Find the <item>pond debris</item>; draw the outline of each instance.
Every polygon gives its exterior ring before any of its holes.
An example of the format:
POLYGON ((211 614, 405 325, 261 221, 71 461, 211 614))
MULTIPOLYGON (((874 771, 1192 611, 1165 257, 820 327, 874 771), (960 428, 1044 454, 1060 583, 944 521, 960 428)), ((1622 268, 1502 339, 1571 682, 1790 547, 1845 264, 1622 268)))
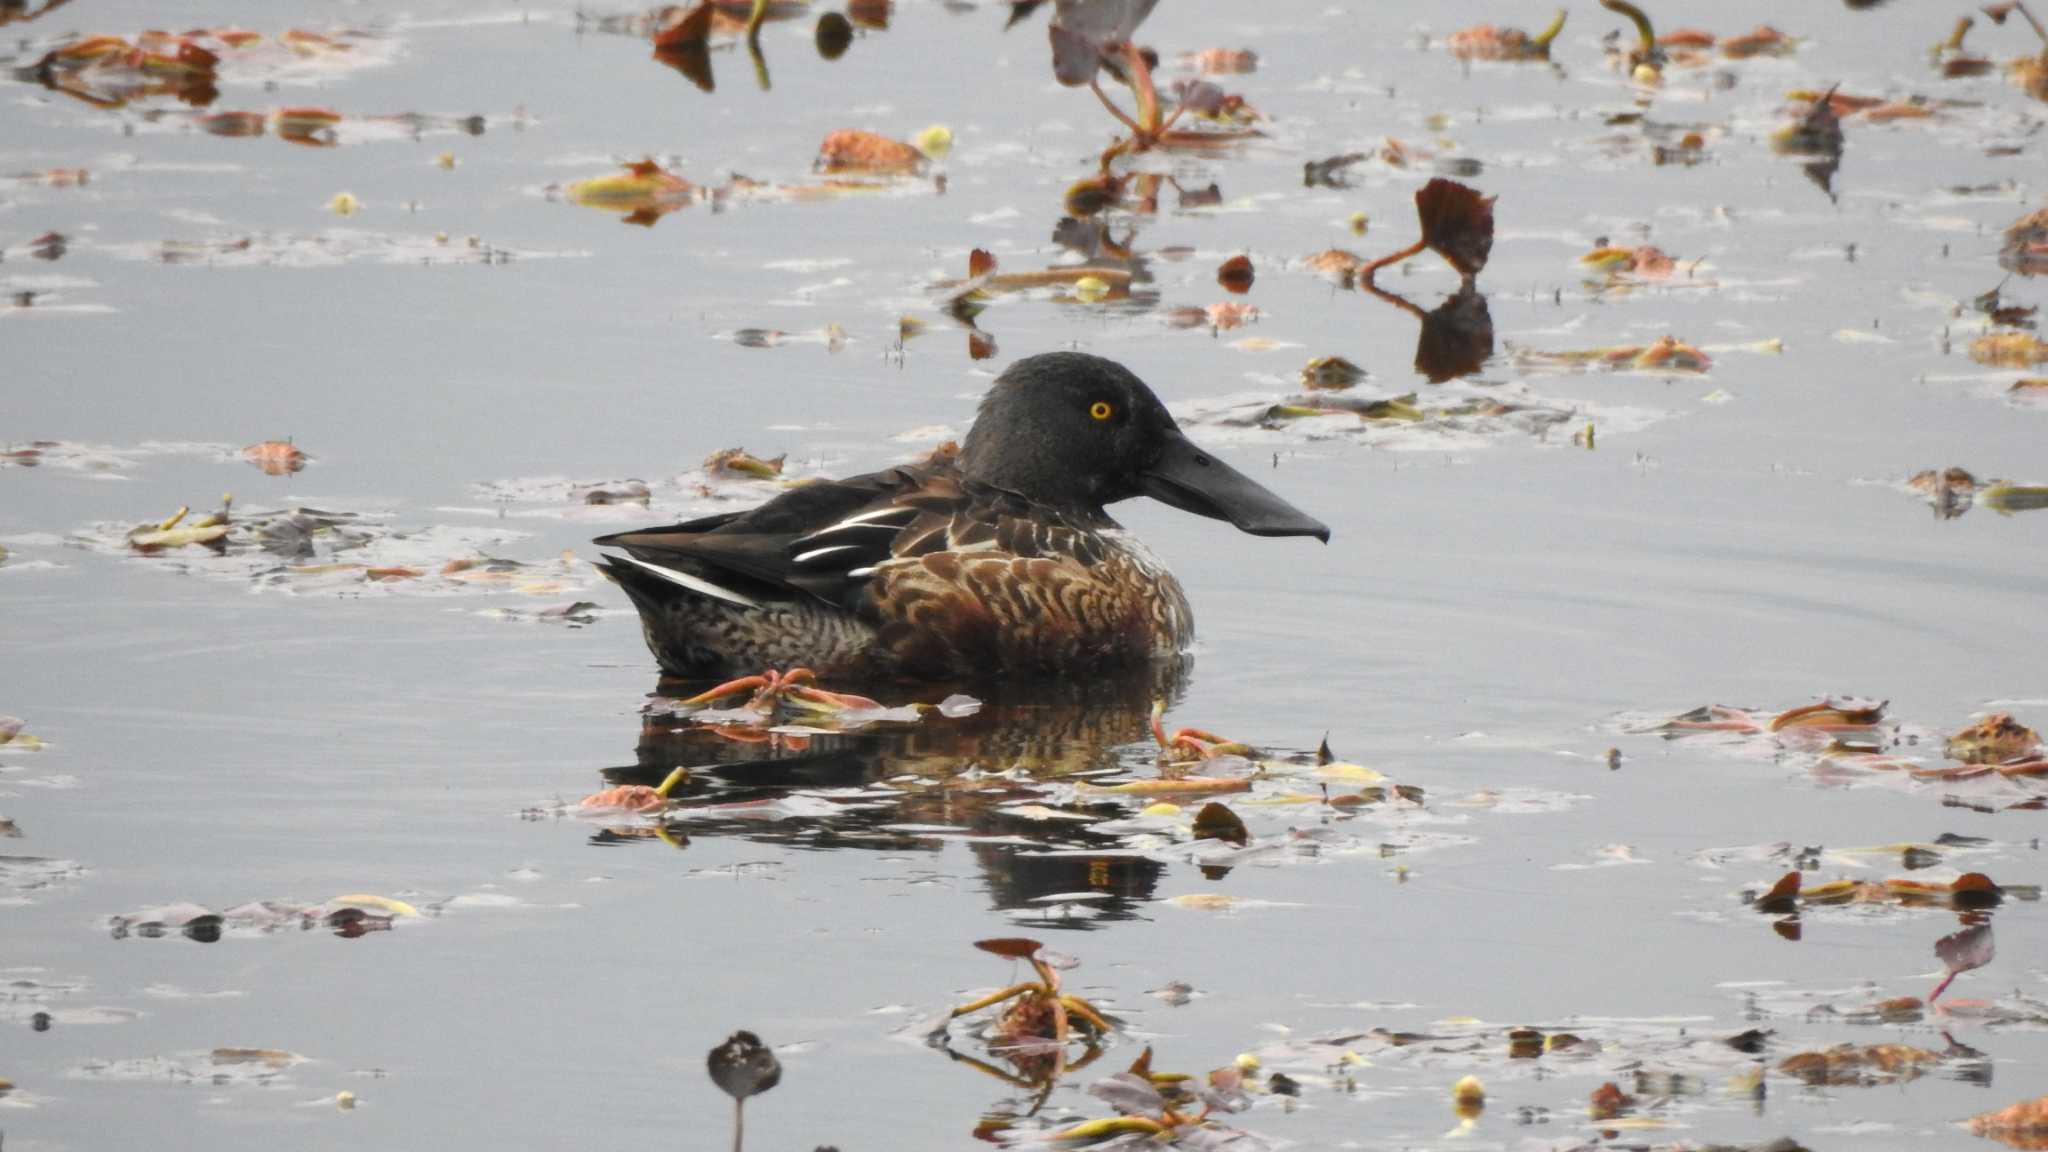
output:
MULTIPOLYGON (((1980 10, 1996 24, 2003 25, 2012 13, 2019 13, 2042 43, 2042 50, 2036 55, 2016 58, 2007 62, 2005 68, 2009 79, 2035 99, 2048 101, 2048 29, 2021 0, 2006 0, 1983 6, 1980 10)), ((1958 27, 1957 39, 1966 29, 1958 27)))
POLYGON ((930 159, 915 146, 865 130, 841 129, 829 133, 820 145, 815 164, 817 170, 829 173, 857 173, 896 175, 913 175, 922 172, 930 159))
POLYGON ((525 562, 492 555, 486 550, 527 536, 498 524, 474 529, 440 525, 418 528, 394 528, 387 515, 317 509, 301 505, 271 510, 237 510, 226 496, 218 511, 194 518, 188 506, 161 520, 140 524, 92 524, 73 534, 71 541, 102 554, 134 556, 169 570, 221 579, 246 580, 258 590, 359 594, 368 586, 442 595, 492 591, 551 597, 581 589, 593 575, 590 566, 565 552, 551 562, 525 562))
POLYGON ((1782 154, 1802 156, 1839 157, 1844 147, 1844 135, 1841 126, 1842 108, 1847 107, 1859 111, 1867 110, 1869 105, 1860 106, 1846 102, 1838 104, 1842 98, 1836 88, 1832 87, 1803 102, 1805 108, 1796 110, 1796 118, 1773 131, 1769 141, 1773 150, 1782 154))
POLYGON ((1212 48, 1182 53, 1178 59, 1181 65, 1204 74, 1247 74, 1257 71, 1259 59, 1256 53, 1248 49, 1212 48))
POLYGON ((1427 249, 1438 253, 1469 283, 1486 265, 1494 238, 1494 198, 1483 196, 1468 186, 1437 176, 1414 194, 1421 235, 1413 245, 1366 263, 1355 271, 1359 282, 1370 286, 1378 269, 1407 259, 1427 249))
POLYGON ((1646 279, 1665 279, 1676 271, 1676 262, 1668 255, 1654 246, 1643 245, 1634 247, 1599 247, 1579 257, 1580 264, 1609 275, 1629 275, 1646 279))
POLYGON ((1487 1095, 1483 1083, 1477 1076, 1468 1075, 1459 1079, 1452 1087, 1451 1094, 1454 1110, 1461 1119, 1471 1120, 1483 1112, 1487 1095))
POLYGON ((1061 4, 1048 31, 1055 78, 1065 86, 1087 86, 1109 114, 1130 132, 1103 151, 1099 160, 1105 174, 1116 157, 1158 149, 1210 149, 1245 139, 1257 133, 1243 125, 1259 118, 1257 111, 1239 97, 1205 81, 1181 81, 1175 85, 1176 104, 1168 114, 1152 77, 1157 58, 1128 39, 1149 12, 1152 3, 1116 3, 1094 5, 1061 4), (1136 111, 1126 114, 1101 87, 1099 77, 1105 71, 1131 88, 1136 111), (1224 126, 1195 132, 1174 127, 1189 112, 1224 126))
POLYGON ((1996 955, 1991 923, 1985 923, 1971 925, 1937 940, 1934 946, 1935 955, 1945 965, 1945 974, 1927 998, 1927 1004, 1932 1006, 1958 975, 1986 966, 1996 955))
POLYGON ((2041 208, 2029 213, 2015 221, 2005 229, 1999 259, 2000 266, 2023 276, 2048 275, 2048 208, 2041 208))
POLYGON ((184 1083, 214 1087, 265 1087, 285 1082, 290 1070, 309 1061, 308 1057, 284 1049, 226 1046, 159 1056, 110 1060, 89 1058, 71 1071, 74 1076, 119 1081, 184 1083))
POLYGON ((735 447, 716 451, 704 460, 703 469, 708 476, 729 475, 764 480, 775 480, 782 477, 786 459, 786 453, 768 460, 746 452, 743 447, 735 447))
POLYGON ((564 194, 571 203, 625 214, 625 222, 643 226, 652 226, 664 216, 689 205, 699 198, 699 190, 691 182, 665 169, 651 158, 627 164, 621 173, 573 182, 564 189, 564 194))
POLYGON ((2010 714, 2000 712, 1991 714, 1949 736, 1945 744, 1945 751, 1950 758, 1966 764, 1997 764, 2030 759, 2042 753, 2043 747, 2039 733, 2015 720, 2010 714))
POLYGON ((396 46, 382 36, 355 28, 321 32, 295 27, 273 36, 238 28, 200 28, 181 33, 151 30, 130 37, 104 34, 72 37, 49 49, 31 65, 15 70, 15 76, 98 108, 116 110, 163 97, 198 109, 214 103, 226 74, 242 84, 300 83, 385 64, 395 57, 396 46))
POLYGON ((1237 294, 1243 294, 1250 290, 1254 281, 1254 268, 1252 262, 1248 256, 1240 254, 1226 259, 1217 271, 1217 282, 1228 291, 1237 294))
POLYGON ((1637 41, 1633 48, 1622 51, 1609 47, 1610 55, 1621 70, 1627 73, 1634 82, 1647 87, 1654 86, 1662 82, 1662 70, 1667 60, 1665 49, 1660 45, 1651 20, 1643 10, 1627 0, 1600 0, 1601 6, 1628 19, 1637 31, 1637 41))
MULTIPOLYGON (((1028 1046, 1037 1041, 1053 1045, 1057 1064, 1064 1065, 1066 1045, 1077 1035, 1093 1044, 1115 1031, 1111 1019, 1083 998, 1063 992, 1053 956, 1036 940, 1021 937, 978 940, 973 946, 991 954, 1028 963, 1038 979, 1019 982, 952 1008, 927 1037, 932 1044, 944 1045, 952 1021, 1005 1003, 1010 1005, 984 1029, 985 1037, 998 1046, 1028 1046)), ((1058 957, 1072 966, 1071 958, 1058 957)))
POLYGON ((1245 1069, 1234 1064, 1215 1069, 1200 1079, 1185 1074, 1153 1072, 1151 1068, 1152 1049, 1148 1046, 1126 1071, 1088 1085, 1087 1092, 1107 1103, 1120 1114, 1114 1117, 1086 1121, 1043 1134, 1042 1141, 1062 1147, 1075 1147, 1117 1140, 1123 1137, 1145 1137, 1151 1143, 1202 1148, 1226 1146, 1245 1135, 1212 1120, 1212 1114, 1238 1112, 1249 1106, 1245 1069))
POLYGON ((1942 1053, 1904 1044, 1878 1044, 1862 1046, 1844 1043, 1822 1050, 1797 1053, 1780 1061, 1777 1070, 1813 1086, 1864 1086, 1895 1083, 1916 1078, 1945 1059, 1942 1053))
POLYGON ((1948 519, 1962 515, 1974 505, 1976 494, 1980 486, 1973 474, 1960 467, 1951 467, 1944 469, 1928 469, 1915 474, 1906 481, 1907 488, 1926 497, 1939 518, 1948 519))
POLYGON ((280 441, 265 441, 249 445, 241 449, 242 457, 267 475, 280 476, 294 474, 303 470, 309 459, 306 453, 297 447, 290 439, 280 441))
POLYGON ((2048 508, 2048 485, 2017 484, 2006 480, 1980 481, 1965 468, 1952 467, 1944 469, 1930 469, 1915 474, 1906 481, 1907 488, 1926 497, 1939 519, 1951 519, 1961 516, 1977 505, 1988 507, 2002 515, 2048 508))
POLYGON ((967 279, 941 281, 935 287, 942 293, 949 310, 974 315, 976 304, 991 294, 1063 287, 1077 288, 1083 280, 1096 280, 1101 286, 1102 298, 1124 299, 1128 297, 1133 275, 1129 269, 1095 263, 1052 267, 1037 271, 1009 273, 998 271, 997 258, 986 250, 977 248, 970 253, 967 279))
POLYGON ((1972 360, 1989 367, 2025 368, 2048 362, 2048 343, 2033 333, 2022 331, 1993 331, 1975 337, 1968 347, 1968 354, 1972 360))
POLYGON ((1367 379, 1370 374, 1342 356, 1325 356, 1312 359, 1302 368, 1302 383, 1304 387, 1313 390, 1341 390, 1353 387, 1367 379))
POLYGON ((1635 1098, 1624 1091, 1612 1080, 1603 1083, 1590 1094, 1588 1106, 1588 1117, 1595 1121, 1611 1120, 1633 1110, 1636 1103, 1635 1098))
POLYGON ((2037 1150, 2048 1146, 2048 1095, 2021 1102, 2002 1109, 1973 1116, 1968 1122, 1971 1133, 1998 1141, 2016 1149, 2037 1150))
POLYGON ((744 1107, 747 1098, 767 1092, 779 1084, 782 1073, 780 1062, 773 1052, 753 1032, 741 1030, 733 1033, 725 1042, 712 1048, 707 1055, 707 1073, 714 1083, 734 1100, 734 1120, 733 1151, 740 1152, 743 1147, 744 1107))
POLYGON ((1712 366, 1712 359, 1705 351, 1669 333, 1646 345, 1629 344, 1570 350, 1544 350, 1516 348, 1512 352, 1517 362, 1536 366, 1591 367, 1613 370, 1658 373, 1706 373, 1712 366))
POLYGON ((1167 703, 1162 699, 1155 699, 1151 713, 1151 731, 1159 748, 1159 759, 1162 764, 1182 764, 1199 762, 1223 756, 1257 757, 1259 753, 1248 745, 1219 736, 1203 729, 1183 727, 1168 735, 1162 725, 1167 703))
POLYGON ((2040 899, 2039 886, 2002 886, 1981 872, 1964 873, 1947 882, 1905 878, 1871 881, 1845 879, 1803 886, 1804 874, 1796 871, 1787 873, 1764 892, 1746 894, 1756 911, 1775 916, 1819 906, 1888 904, 1911 908, 1937 907, 1958 910, 1980 910, 1998 906, 2007 897, 2030 902, 2040 899))
POLYGON ((970 716, 982 706, 974 697, 954 693, 935 704, 915 703, 891 707, 863 695, 831 691, 818 686, 816 672, 799 666, 785 672, 773 669, 722 683, 687 698, 662 698, 649 703, 646 712, 682 717, 711 727, 717 734, 739 741, 760 741, 773 735, 852 731, 878 723, 913 723, 930 714, 952 719, 970 716))
POLYGON ((671 802, 671 794, 678 785, 688 781, 690 776, 687 767, 677 766, 660 785, 622 784, 582 797, 577 806, 580 814, 624 812, 642 814, 657 813, 667 808, 671 802))
POLYGON ((17 717, 0 715, 0 747, 10 752, 35 752, 44 750, 47 746, 42 739, 24 730, 25 721, 17 717))
POLYGON ((1527 61, 1548 60, 1552 43, 1562 30, 1567 19, 1567 10, 1560 6, 1549 24, 1541 31, 1532 35, 1520 29, 1484 24, 1466 28, 1452 34, 1446 39, 1446 47, 1453 57, 1463 60, 1508 61, 1527 61))
POLYGON ((292 929, 304 931, 324 928, 343 938, 355 938, 371 932, 390 930, 397 919, 420 919, 424 914, 412 903, 378 895, 359 893, 339 896, 314 906, 267 900, 244 903, 219 911, 193 903, 176 903, 108 917, 106 924, 113 939, 183 936, 200 943, 214 943, 226 936, 260 936, 292 929))

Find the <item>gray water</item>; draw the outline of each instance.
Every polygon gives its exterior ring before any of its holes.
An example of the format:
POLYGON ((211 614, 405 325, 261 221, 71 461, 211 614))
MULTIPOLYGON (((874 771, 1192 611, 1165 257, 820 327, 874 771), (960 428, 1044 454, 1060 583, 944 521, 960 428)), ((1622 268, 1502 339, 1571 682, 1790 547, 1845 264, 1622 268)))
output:
MULTIPOLYGON (((1254 1049, 1305 1087, 1226 1119, 1261 1142, 1319 1147, 1566 1147, 1595 1139, 1586 1093, 1643 1067, 1696 1078, 1618 1144, 1745 1144, 1788 1134, 1811 1148, 1978 1148, 1958 1120, 2048 1092, 2042 907, 2011 898, 1994 914, 1999 956, 1944 997, 2003 1005, 1904 1024, 1852 1024, 1855 1008, 1931 989, 1953 912, 1871 905, 1810 911, 1794 943, 1741 901, 1794 865, 1769 847, 1826 848, 1809 881, 1905 876, 1898 853, 1841 853, 1954 833, 1992 841, 1927 873, 2043 882, 2026 783, 1818 778, 1798 750, 1632 730, 1709 701, 1779 711, 1834 692, 1884 699, 1921 756, 1985 710, 2048 723, 2041 598, 2048 515, 1935 515, 1904 480, 1927 467, 2048 482, 2047 411, 2004 395, 2018 375, 1967 358, 2005 224, 2040 204, 2042 107, 1998 76, 1944 81, 1925 53, 1967 9, 1703 7, 1683 20, 1733 34, 1769 18, 1803 41, 1792 56, 1678 70, 1650 97, 1606 66, 1598 39, 1621 20, 1577 5, 1548 65, 1460 65, 1440 39, 1482 19, 1537 26, 1549 12, 1466 5, 1163 7, 1140 32, 1167 60, 1207 46, 1256 49, 1257 73, 1215 78, 1269 115, 1265 137, 1221 153, 1139 158, 1221 206, 1105 217, 1149 258, 1131 301, 1060 302, 1050 290, 1001 297, 977 319, 1000 352, 976 362, 934 287, 985 246, 1016 272, 1058 263, 1062 194, 1114 135, 1095 99, 1051 79, 1042 11, 1005 33, 1010 6, 904 3, 835 62, 813 51, 811 14, 763 29, 770 89, 721 37, 711 95, 567 8, 215 3, 178 24, 371 31, 369 66, 223 73, 215 110, 325 104, 350 116, 334 149, 202 134, 163 96, 107 111, 20 81, 0 88, 0 174, 87 168, 83 187, 0 181, 0 283, 30 304, 0 311, 0 439, 63 441, 39 467, 0 467, 0 703, 47 747, 0 746, 0 815, 19 826, 0 862, 0 1127, 9 1148, 725 1146, 729 1105, 703 1073, 704 1051, 740 1027, 782 1048, 783 1084, 747 1110, 751 1148, 966 1147, 985 1113, 1026 1111, 1032 1098, 926 1048, 919 1023, 1010 975, 972 940, 1028 933, 1081 960, 1067 981, 1129 1020, 1129 1032, 1049 1095, 1041 1119, 1108 1115, 1081 1087, 1154 1046, 1156 1066, 1201 1073, 1254 1049), (623 596, 557 556, 597 534, 768 495, 743 481, 696 494, 698 461, 739 444, 805 475, 853 473, 910 457, 965 429, 987 380, 1017 356, 1071 345, 1124 361, 1186 416, 1190 431, 1333 528, 1332 543, 1254 539, 1155 504, 1116 509, 1186 584, 1202 640, 1169 718, 1290 754, 1318 744, 1426 791, 1424 806, 1343 821, 1317 806, 1242 808, 1262 853, 1212 879, 1213 845, 1153 845, 1148 859, 1038 856, 1089 836, 1024 825, 935 785, 967 767, 1149 768, 1145 685, 1083 685, 1064 702, 993 701, 980 717, 852 738, 815 776, 701 770, 698 801, 894 787, 905 799, 845 815, 680 820, 676 848, 561 811, 609 782, 745 754, 642 734, 654 669, 623 596), (1486 292, 1498 351, 1474 377, 1434 387, 1413 372, 1414 319, 1290 264, 1333 244, 1374 255, 1413 238, 1412 192, 1436 167, 1359 163, 1347 188, 1303 187, 1302 164, 1393 138, 1481 166, 1465 180, 1500 199, 1486 292), (559 188, 649 155, 695 182, 807 183, 819 139, 846 126, 907 138, 934 123, 955 135, 942 173, 874 195, 690 205, 647 229, 563 199, 559 188), (239 509, 346 509, 424 536, 388 546, 420 579, 265 578, 255 557, 126 556, 121 532, 227 490, 239 509), (1327 354, 1369 369, 1362 393, 1497 396, 1570 418, 1249 430, 1204 419, 1221 397, 1291 395, 1302 362, 1327 354), (352 940, 319 930, 116 939, 108 919, 160 904, 320 903, 353 892, 404 900, 426 913, 352 940), (1766 144, 1792 87, 1967 101, 1927 121, 1850 122, 1831 196, 1766 144), (1810 1088, 1774 1069, 1782 1057, 1842 1042, 1949 1046, 1984 1052, 1904 1083, 1810 1088), (1669 332, 1711 351, 1705 375, 1556 371, 1511 353, 1645 342, 1669 332), (1576 258, 1604 236, 1705 263, 1666 283, 1596 293, 1576 258), (1224 301, 1214 266, 1240 250, 1256 261, 1258 322, 1227 332, 1170 327, 1165 312, 1224 301), (1357 1040, 1352 1092, 1276 1044, 1378 1029, 1454 1036, 1424 1053, 1357 1040), (479 552, 535 564, 533 593, 456 584, 436 569, 479 552), (1505 1031, 1523 1025, 1599 1039, 1600 1056, 1510 1060, 1505 1031), (1771 1027, 1763 1101, 1727 1081, 1757 1059, 1681 1041, 1771 1027), (307 1058, 269 1076, 211 1082, 216 1047, 283 1049, 307 1058), (568 485, 635 477, 655 485, 652 507, 577 505, 568 485), (314 458, 297 476, 261 475, 235 449, 289 435, 314 458), (396 113, 485 118, 481 135, 353 123, 396 113), (1693 129, 1707 137, 1701 164, 1652 166, 1651 147, 1693 129), (1449 1087, 1468 1072, 1488 1085, 1486 1113, 1461 1131, 1449 1087), (588 624, 502 618, 587 599, 588 624), (735 331, 846 334, 749 348, 735 331), (1148 993, 1174 980, 1200 994, 1177 1008, 1148 993), (55 230, 69 250, 44 262, 29 241, 55 230)), ((149 5, 89 0, 6 30, 24 65, 68 32, 130 35, 170 19, 149 5)), ((1428 257, 1381 282, 1429 309, 1457 283, 1428 257)), ((1980 25, 1972 45, 2000 59, 2030 50, 2024 30, 1980 25)))

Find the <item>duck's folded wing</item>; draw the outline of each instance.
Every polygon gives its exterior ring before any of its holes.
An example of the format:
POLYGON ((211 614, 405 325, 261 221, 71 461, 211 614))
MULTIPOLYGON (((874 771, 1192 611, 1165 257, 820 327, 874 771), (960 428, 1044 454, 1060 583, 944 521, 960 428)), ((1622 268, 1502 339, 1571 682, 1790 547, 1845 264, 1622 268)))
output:
POLYGON ((594 543, 623 550, 629 563, 698 593, 746 605, 802 594, 848 608, 875 567, 896 554, 891 548, 907 527, 930 514, 932 477, 905 468, 838 481, 816 482, 792 490, 759 508, 680 524, 601 537, 594 543))

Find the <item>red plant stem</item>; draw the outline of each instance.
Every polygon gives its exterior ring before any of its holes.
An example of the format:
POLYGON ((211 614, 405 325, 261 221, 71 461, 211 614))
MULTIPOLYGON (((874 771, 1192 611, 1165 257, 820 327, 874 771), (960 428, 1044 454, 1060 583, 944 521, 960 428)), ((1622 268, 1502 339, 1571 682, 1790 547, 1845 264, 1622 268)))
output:
POLYGON ((1426 247, 1425 240, 1418 239, 1415 243, 1408 247, 1370 262, 1359 270, 1360 282, 1365 285, 1371 286, 1377 270, 1388 265, 1397 263, 1421 253, 1426 247))
POLYGON ((1943 993, 1955 978, 1958 973, 1951 970, 1937 985, 1927 998, 1927 1004, 1931 1007, 1936 999, 1943 993))
POLYGON ((2048 55, 2048 31, 2026 6, 2023 2, 2016 0, 2013 7, 2024 17, 2044 44, 2044 55, 2048 55))
POLYGON ((1144 130, 1130 117, 1117 107, 1101 89, 1097 80, 1090 79, 1090 88, 1108 111, 1134 133, 1142 135, 1144 130))
POLYGON ((1127 41, 1122 47, 1125 60, 1131 71, 1131 82, 1138 101, 1139 123, 1145 126, 1143 130, 1147 135, 1155 137, 1163 130, 1157 93, 1143 55, 1135 45, 1127 41))
POLYGON ((1395 294, 1380 289, 1368 279, 1361 285, 1362 290, 1375 297, 1398 307, 1417 318, 1426 320, 1426 313, 1418 306, 1395 294))

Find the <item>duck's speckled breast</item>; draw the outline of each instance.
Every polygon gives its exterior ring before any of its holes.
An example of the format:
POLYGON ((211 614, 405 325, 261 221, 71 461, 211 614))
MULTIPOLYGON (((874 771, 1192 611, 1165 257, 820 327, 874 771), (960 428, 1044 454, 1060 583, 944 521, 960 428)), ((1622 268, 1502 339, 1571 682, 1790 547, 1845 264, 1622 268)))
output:
POLYGON ((1192 611, 1177 580, 1142 544, 1114 528, 1080 532, 1072 547, 1033 549, 1033 556, 997 547, 939 552, 882 564, 874 573, 862 613, 876 626, 876 640, 906 672, 984 673, 995 668, 1058 672, 1141 663, 1181 652, 1193 639, 1192 611))

